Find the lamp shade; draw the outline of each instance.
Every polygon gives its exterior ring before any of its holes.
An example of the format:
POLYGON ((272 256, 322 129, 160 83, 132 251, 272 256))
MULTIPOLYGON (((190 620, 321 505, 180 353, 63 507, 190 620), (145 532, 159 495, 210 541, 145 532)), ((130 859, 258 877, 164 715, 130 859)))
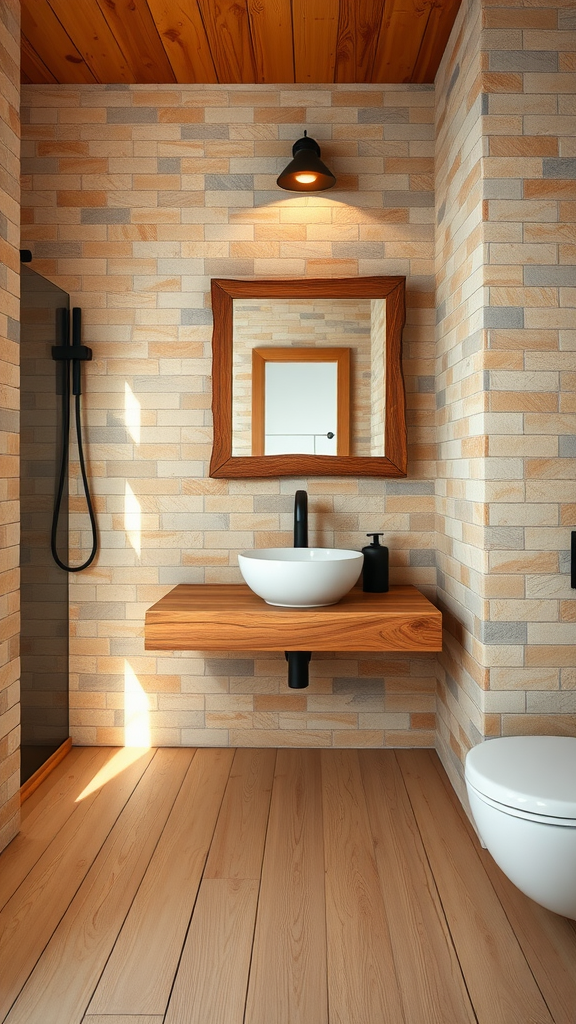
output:
POLYGON ((321 152, 318 143, 304 132, 304 137, 295 142, 292 149, 293 158, 277 179, 277 185, 286 190, 298 192, 314 192, 326 190, 334 186, 336 182, 336 178, 320 158, 321 152))

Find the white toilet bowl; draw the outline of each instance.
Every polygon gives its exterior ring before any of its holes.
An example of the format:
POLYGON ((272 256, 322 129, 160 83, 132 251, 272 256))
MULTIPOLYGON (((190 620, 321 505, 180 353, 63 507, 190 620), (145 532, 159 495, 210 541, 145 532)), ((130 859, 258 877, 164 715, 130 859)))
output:
POLYGON ((482 840, 500 868, 519 889, 542 906, 576 921, 576 737, 518 736, 489 740, 471 749, 466 758, 465 777, 471 810, 482 840))

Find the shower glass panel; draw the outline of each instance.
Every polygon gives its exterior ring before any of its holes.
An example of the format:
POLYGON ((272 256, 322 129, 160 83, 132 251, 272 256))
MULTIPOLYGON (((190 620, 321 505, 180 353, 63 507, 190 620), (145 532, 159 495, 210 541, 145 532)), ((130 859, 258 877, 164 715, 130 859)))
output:
MULTIPOLYGON (((23 264, 21 270, 21 667, 21 783, 26 781, 68 737, 68 575, 53 562, 50 549, 50 540, 57 461, 62 427, 61 394, 63 364, 52 360, 51 346, 61 343, 69 309, 69 298, 67 294, 23 264)), ((58 535, 59 551, 68 551, 68 518, 66 481, 58 535)))

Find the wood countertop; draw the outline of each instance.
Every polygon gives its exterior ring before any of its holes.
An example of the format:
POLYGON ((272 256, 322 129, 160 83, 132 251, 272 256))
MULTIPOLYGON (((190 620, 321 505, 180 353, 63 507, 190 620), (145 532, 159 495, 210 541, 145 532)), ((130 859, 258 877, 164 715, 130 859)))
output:
POLYGON ((369 594, 355 588, 335 605, 309 609, 285 608, 269 605, 251 591, 245 584, 197 585, 180 584, 147 610, 145 624, 145 650, 259 651, 309 650, 314 651, 439 651, 442 647, 442 613, 415 587, 410 585, 394 586, 386 594, 369 594))

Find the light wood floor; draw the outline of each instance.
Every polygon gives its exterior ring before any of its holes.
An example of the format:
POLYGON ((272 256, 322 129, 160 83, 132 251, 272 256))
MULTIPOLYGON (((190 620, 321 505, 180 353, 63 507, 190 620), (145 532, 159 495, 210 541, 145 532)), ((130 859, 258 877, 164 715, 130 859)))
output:
POLYGON ((101 748, 75 748, 25 805, 22 832, 0 857, 0 1018, 10 1024, 406 1024, 571 1024, 576 1020, 576 926, 538 907, 513 888, 480 848, 435 755, 428 751, 162 749, 141 755, 101 748))

